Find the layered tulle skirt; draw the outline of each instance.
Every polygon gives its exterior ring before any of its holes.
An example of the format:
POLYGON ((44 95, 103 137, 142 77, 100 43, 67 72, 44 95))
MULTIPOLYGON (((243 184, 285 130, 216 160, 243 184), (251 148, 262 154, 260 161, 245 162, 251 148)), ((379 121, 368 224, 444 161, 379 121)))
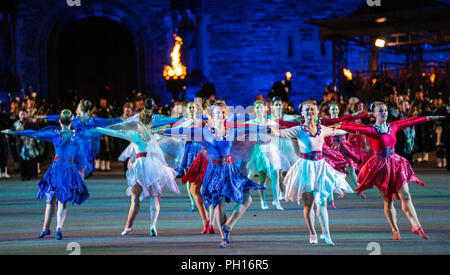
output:
POLYGON ((323 158, 319 160, 312 160, 301 158, 299 158, 297 162, 291 167, 286 176, 284 182, 286 187, 285 196, 286 201, 290 201, 297 202, 299 205, 302 198, 302 194, 306 192, 312 192, 317 203, 322 203, 326 202, 328 198, 331 198, 332 193, 343 194, 343 192, 348 193, 353 193, 353 191, 346 181, 345 179, 346 175, 336 170, 323 158))
POLYGON ((254 189, 263 189, 265 188, 255 183, 242 175, 238 169, 233 163, 227 164, 217 164, 209 163, 207 167, 203 182, 201 193, 206 209, 211 205, 214 207, 224 199, 227 203, 233 200, 239 203, 243 203, 245 190, 254 189))
POLYGON ((202 147, 200 144, 192 142, 188 141, 190 142, 186 142, 183 155, 180 166, 177 168, 178 173, 182 173, 183 169, 188 169, 191 165, 200 151, 202 147))
POLYGON ((416 176, 409 162, 404 158, 394 153, 392 156, 384 158, 373 156, 364 164, 359 173, 357 180, 359 185, 355 190, 359 193, 365 190, 373 188, 374 185, 389 198, 394 199, 399 189, 407 182, 415 182, 422 186, 424 186, 423 182, 416 176))
POLYGON ((270 175, 279 171, 283 172, 289 170, 290 166, 290 162, 285 155, 280 153, 275 146, 272 146, 256 144, 254 147, 250 158, 246 165, 246 169, 248 173, 248 177, 251 179, 255 174, 262 172, 270 175))
POLYGON ((83 180, 80 175, 76 165, 69 161, 54 161, 49 168, 42 179, 38 184, 39 188, 37 196, 38 199, 46 199, 47 204, 52 202, 53 198, 62 203, 69 202, 73 204, 81 205, 89 196, 88 190, 83 180))
POLYGON ((143 190, 141 197, 141 199, 153 196, 160 196, 166 188, 167 188, 176 193, 180 192, 175 180, 178 173, 177 171, 167 166, 165 162, 156 157, 152 153, 148 153, 146 157, 139 157, 134 160, 126 173, 127 184, 128 184, 127 194, 131 196, 131 189, 134 185, 139 184, 143 190))

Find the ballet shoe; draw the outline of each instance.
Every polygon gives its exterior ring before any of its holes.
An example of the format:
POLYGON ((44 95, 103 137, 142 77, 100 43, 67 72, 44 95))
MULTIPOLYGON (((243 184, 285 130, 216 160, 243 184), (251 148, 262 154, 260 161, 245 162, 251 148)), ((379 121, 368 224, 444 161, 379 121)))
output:
POLYGON ((366 199, 365 193, 364 195, 362 192, 357 194, 360 196, 361 196, 362 199, 366 199))
POLYGON ((197 210, 195 206, 196 205, 191 205, 190 210, 190 212, 195 212, 197 210))
POLYGON ((268 210, 269 208, 266 201, 261 201, 261 208, 264 210, 268 210))
POLYGON ((222 241, 218 246, 220 248, 226 248, 228 243, 224 238, 222 241))
POLYGON ((284 209, 279 202, 274 204, 275 205, 277 210, 284 210, 284 209))
POLYGON ((430 239, 429 238, 424 232, 422 228, 418 227, 413 227, 412 230, 413 233, 419 234, 422 238, 426 239, 430 239))
POLYGON ((130 227, 132 228, 125 228, 123 232, 120 234, 123 236, 128 235, 128 233, 132 232, 134 229, 134 227, 130 227))
POLYGON ((209 234, 215 234, 215 230, 213 225, 210 225, 209 230, 209 234))
POLYGON ((55 239, 58 240, 62 240, 62 232, 60 228, 57 228, 56 234, 55 235, 55 239))
POLYGON ((322 233, 320 236, 320 239, 324 240, 325 238, 325 234, 322 233))
POLYGON ((200 234, 207 234, 209 232, 210 228, 209 221, 205 224, 204 225, 204 230, 200 232, 202 233, 200 234))
POLYGON ((314 235, 310 235, 309 243, 312 244, 316 244, 318 243, 317 236, 315 233, 314 235))
POLYGON ((391 239, 396 240, 400 240, 401 238, 399 231, 393 231, 393 238, 391 239))
POLYGON ((150 230, 150 237, 156 237, 158 235, 155 227, 152 226, 150 230))
POLYGON ((326 235, 324 235, 324 239, 323 239, 329 246, 333 246, 335 245, 332 241, 330 237, 326 235))
POLYGON ((224 223, 222 226, 222 230, 224 234, 224 240, 228 243, 230 243, 229 234, 230 236, 230 231, 224 223))
POLYGON ((42 238, 51 234, 51 230, 49 229, 45 230, 44 232, 44 230, 40 232, 40 233, 37 238, 42 238))

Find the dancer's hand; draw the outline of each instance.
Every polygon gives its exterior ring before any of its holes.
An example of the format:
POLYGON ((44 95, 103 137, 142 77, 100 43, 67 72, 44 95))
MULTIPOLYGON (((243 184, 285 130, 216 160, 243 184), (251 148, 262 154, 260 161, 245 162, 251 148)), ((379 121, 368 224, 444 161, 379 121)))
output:
POLYGON ((11 130, 9 129, 5 129, 1 131, 1 133, 6 134, 11 134, 15 133, 11 130))
POLYGON ((427 116, 427 120, 433 120, 444 119, 447 117, 445 116, 427 116))
POLYGON ((355 117, 359 115, 365 111, 362 110, 357 112, 356 112, 352 114, 352 117, 355 117))

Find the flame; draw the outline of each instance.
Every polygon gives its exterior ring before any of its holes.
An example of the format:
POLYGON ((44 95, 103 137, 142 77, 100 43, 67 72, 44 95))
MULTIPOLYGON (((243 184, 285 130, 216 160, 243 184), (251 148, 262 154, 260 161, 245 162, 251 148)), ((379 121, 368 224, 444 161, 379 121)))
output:
POLYGON ((432 73, 430 76, 430 80, 432 84, 434 84, 435 78, 436 77, 435 73, 432 73))
POLYGON ((181 44, 182 46, 183 42, 182 38, 174 34, 175 44, 173 50, 170 55, 171 55, 172 61, 172 66, 165 66, 164 68, 163 75, 166 80, 173 79, 184 79, 187 73, 186 72, 186 68, 185 66, 181 64, 180 59, 181 55, 180 54, 181 44))
POLYGON ((343 71, 344 75, 346 76, 347 80, 352 80, 352 72, 349 70, 344 68, 343 71))
POLYGON ((290 80, 292 76, 291 72, 286 72, 286 80, 290 81, 290 80))

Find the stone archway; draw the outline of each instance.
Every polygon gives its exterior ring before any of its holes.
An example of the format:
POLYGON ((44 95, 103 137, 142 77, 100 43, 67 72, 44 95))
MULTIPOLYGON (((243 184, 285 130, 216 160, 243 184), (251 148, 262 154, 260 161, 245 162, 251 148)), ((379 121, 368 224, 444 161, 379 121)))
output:
POLYGON ((132 35, 136 49, 137 79, 137 89, 141 90, 146 89, 151 89, 155 84, 155 80, 152 74, 154 54, 153 51, 153 42, 151 36, 151 30, 140 21, 138 16, 123 4, 113 0, 106 1, 84 2, 82 7, 74 7, 62 6, 53 9, 41 24, 40 31, 37 37, 38 41, 38 50, 39 80, 40 92, 42 96, 48 96, 48 49, 53 45, 49 45, 50 37, 54 35, 58 36, 63 31, 66 26, 85 19, 92 18, 105 18, 111 20, 120 24, 132 35))

